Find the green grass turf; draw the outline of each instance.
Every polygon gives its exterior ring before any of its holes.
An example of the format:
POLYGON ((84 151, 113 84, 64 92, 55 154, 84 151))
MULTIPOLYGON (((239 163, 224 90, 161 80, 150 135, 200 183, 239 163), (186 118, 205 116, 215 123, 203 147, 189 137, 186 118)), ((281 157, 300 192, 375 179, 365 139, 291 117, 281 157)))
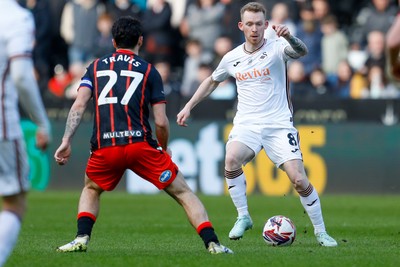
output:
POLYGON ((189 224, 182 209, 164 193, 156 195, 130 195, 124 192, 105 193, 102 197, 100 214, 94 228, 87 253, 57 253, 54 248, 72 240, 76 231, 76 212, 79 192, 30 192, 29 197, 29 208, 16 248, 4 267, 17 266, 70 266, 214 266, 247 266, 342 266, 372 266, 400 266, 400 196, 373 196, 323 195, 321 199, 325 221, 330 234, 337 239, 339 246, 335 248, 320 247, 316 242, 311 225, 297 197, 269 197, 258 195, 249 195, 249 205, 255 227, 246 233, 243 239, 238 241, 230 241, 227 236, 235 220, 236 214, 229 196, 200 196, 208 210, 210 218, 222 243, 234 250, 235 255, 209 255, 200 238, 189 224), (262 240, 261 231, 266 218, 279 214, 285 215, 292 219, 297 227, 297 236, 295 242, 290 247, 270 247, 262 240))

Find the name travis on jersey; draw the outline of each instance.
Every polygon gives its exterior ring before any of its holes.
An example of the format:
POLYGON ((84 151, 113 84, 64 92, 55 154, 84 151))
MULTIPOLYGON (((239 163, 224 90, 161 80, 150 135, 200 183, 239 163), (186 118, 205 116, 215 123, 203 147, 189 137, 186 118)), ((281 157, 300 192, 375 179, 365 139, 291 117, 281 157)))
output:
POLYGON ((113 62, 122 61, 129 62, 129 64, 131 64, 135 67, 137 67, 141 65, 141 63, 135 60, 132 56, 128 55, 124 55, 120 54, 122 55, 118 55, 118 57, 114 57, 114 56, 106 58, 105 58, 101 61, 106 64, 109 64, 113 62))

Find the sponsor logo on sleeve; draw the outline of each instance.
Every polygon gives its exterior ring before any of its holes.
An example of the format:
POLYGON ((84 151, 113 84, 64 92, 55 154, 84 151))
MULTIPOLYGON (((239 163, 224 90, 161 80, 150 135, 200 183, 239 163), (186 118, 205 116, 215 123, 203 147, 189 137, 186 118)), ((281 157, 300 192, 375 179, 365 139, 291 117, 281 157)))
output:
POLYGON ((164 183, 170 180, 172 176, 172 172, 169 170, 164 171, 161 175, 160 174, 159 181, 164 183))

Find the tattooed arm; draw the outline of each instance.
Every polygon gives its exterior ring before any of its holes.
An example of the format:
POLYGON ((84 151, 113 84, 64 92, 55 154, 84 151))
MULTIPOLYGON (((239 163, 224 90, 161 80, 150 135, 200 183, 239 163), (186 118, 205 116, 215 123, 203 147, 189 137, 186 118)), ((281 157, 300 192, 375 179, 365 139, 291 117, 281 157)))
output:
POLYGON ((290 34, 290 32, 286 26, 284 25, 273 25, 272 27, 275 31, 278 37, 282 37, 286 39, 290 45, 285 48, 284 53, 289 57, 293 59, 296 59, 301 57, 307 54, 308 50, 305 44, 298 38, 290 34))
POLYGON ((64 135, 62 139, 62 143, 56 151, 54 155, 56 162, 60 165, 66 164, 70 156, 71 152, 71 145, 70 145, 72 138, 78 127, 81 121, 83 115, 88 103, 91 98, 92 93, 90 89, 86 87, 81 87, 78 92, 77 97, 72 106, 69 112, 66 124, 64 135))
POLYGON ((301 57, 307 54, 308 52, 308 50, 305 44, 298 38, 294 36, 289 34, 285 39, 287 40, 290 45, 291 46, 287 46, 284 51, 287 56, 293 59, 296 59, 301 57))
POLYGON ((73 136, 80 123, 81 119, 89 101, 91 97, 91 93, 92 93, 90 89, 86 87, 81 87, 78 92, 77 98, 75 100, 71 108, 67 119, 66 126, 64 134, 63 139, 68 139, 68 140, 72 139, 73 136))

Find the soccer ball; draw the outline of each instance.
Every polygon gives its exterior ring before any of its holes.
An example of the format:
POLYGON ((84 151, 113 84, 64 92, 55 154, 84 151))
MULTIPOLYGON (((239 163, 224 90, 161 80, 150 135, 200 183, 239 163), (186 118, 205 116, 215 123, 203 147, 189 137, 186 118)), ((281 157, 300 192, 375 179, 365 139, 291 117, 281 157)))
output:
POLYGON ((294 242, 296 235, 296 229, 294 223, 288 218, 279 214, 268 219, 264 226, 262 235, 265 242, 270 245, 275 246, 286 246, 290 245, 294 242))

